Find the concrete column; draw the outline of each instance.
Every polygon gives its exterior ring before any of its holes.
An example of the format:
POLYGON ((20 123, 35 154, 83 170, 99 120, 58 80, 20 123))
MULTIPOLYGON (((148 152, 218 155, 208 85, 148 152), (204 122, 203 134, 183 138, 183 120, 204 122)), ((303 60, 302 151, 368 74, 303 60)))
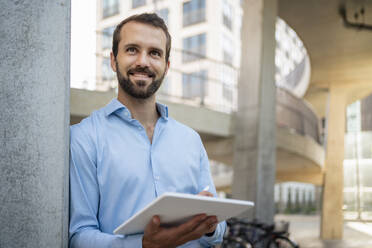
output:
POLYGON ((321 238, 327 240, 342 239, 343 233, 343 214, 342 210, 343 202, 343 171, 344 149, 345 122, 346 102, 346 94, 349 92, 343 88, 331 87, 329 94, 329 105, 327 123, 327 138, 325 168, 322 207, 321 234, 321 238))
POLYGON ((41 0, 29 0, 27 1, 2 1, 0 11, 0 58, 1 62, 0 71, 0 212, 1 223, 0 240, 0 247, 67 247, 68 221, 68 166, 69 120, 70 38, 70 0, 53 1, 41 0))
POLYGON ((241 70, 238 88, 238 106, 236 126, 234 154, 234 178, 232 188, 233 197, 237 198, 254 201, 256 205, 253 211, 248 212, 246 217, 255 218, 269 223, 273 222, 274 210, 274 194, 276 151, 276 121, 275 117, 276 91, 274 79, 275 66, 274 62, 275 54, 275 26, 277 14, 277 0, 246 0, 243 7, 244 11, 242 30, 242 49, 241 70))

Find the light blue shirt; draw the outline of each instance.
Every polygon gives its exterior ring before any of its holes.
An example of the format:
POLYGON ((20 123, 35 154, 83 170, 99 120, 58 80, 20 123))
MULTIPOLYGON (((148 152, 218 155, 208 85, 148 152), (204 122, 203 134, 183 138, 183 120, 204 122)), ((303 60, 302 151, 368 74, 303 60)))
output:
MULTIPOLYGON (((131 247, 142 247, 142 234, 125 236, 113 234, 114 229, 165 192, 177 192, 197 194, 209 185, 212 193, 216 195, 215 188, 210 174, 208 158, 199 136, 195 131, 169 117, 167 107, 157 102, 157 108, 161 117, 157 120, 151 144, 145 130, 138 120, 132 119, 130 111, 115 98, 107 106, 95 112, 78 124, 71 126, 70 169, 70 225, 69 229, 70 247, 131 247)), ((181 247, 207 247, 221 242, 225 229, 225 223, 221 222, 217 227, 214 235, 210 237, 204 236, 200 239, 190 242, 181 247)))

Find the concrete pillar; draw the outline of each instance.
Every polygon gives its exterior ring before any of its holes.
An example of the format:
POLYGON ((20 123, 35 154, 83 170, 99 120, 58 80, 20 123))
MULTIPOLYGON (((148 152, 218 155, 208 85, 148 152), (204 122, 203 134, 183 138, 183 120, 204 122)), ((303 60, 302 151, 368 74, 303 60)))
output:
POLYGON ((274 80, 275 66, 274 62, 275 54, 275 26, 277 14, 277 0, 245 0, 242 30, 242 49, 241 70, 238 88, 238 106, 236 126, 234 154, 234 178, 232 188, 233 197, 237 198, 254 201, 256 205, 253 211, 247 214, 249 218, 255 218, 269 223, 273 222, 274 210, 274 194, 276 151, 276 121, 275 117, 276 89, 274 80))
POLYGON ((29 0, 27 1, 2 1, 0 11, 0 57, 1 61, 0 74, 0 217, 2 224, 0 234, 0 247, 67 247, 68 221, 68 161, 69 125, 70 33, 70 0, 51 1, 29 0))
POLYGON ((346 95, 349 92, 343 88, 338 88, 331 85, 329 93, 329 105, 327 123, 327 137, 324 183, 322 205, 321 236, 321 238, 327 240, 342 239, 343 233, 343 214, 342 210, 343 202, 343 171, 344 149, 344 145, 346 101, 347 100, 346 95))

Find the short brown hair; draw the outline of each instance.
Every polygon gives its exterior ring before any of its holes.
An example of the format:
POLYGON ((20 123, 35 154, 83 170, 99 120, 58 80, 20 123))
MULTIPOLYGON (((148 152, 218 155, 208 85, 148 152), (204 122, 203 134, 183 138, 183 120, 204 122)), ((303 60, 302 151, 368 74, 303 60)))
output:
POLYGON ((127 18, 122 21, 117 25, 113 34, 113 43, 112 50, 115 58, 116 58, 118 51, 118 45, 120 41, 120 33, 121 29, 126 23, 131 22, 137 22, 145 24, 148 24, 158 28, 161 28, 164 32, 166 36, 166 51, 165 58, 166 62, 168 62, 170 54, 171 42, 171 37, 168 31, 168 29, 163 19, 158 16, 157 14, 153 13, 142 13, 144 14, 133 15, 127 18))

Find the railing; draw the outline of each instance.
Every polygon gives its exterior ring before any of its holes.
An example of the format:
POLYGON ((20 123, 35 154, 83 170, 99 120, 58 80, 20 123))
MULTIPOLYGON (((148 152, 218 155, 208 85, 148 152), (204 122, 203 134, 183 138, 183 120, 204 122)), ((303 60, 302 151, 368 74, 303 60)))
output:
MULTIPOLYGON (((178 49, 172 49, 171 56, 171 66, 167 76, 158 92, 159 98, 170 101, 199 107, 203 107, 222 112, 231 113, 237 111, 237 85, 239 69, 234 67, 229 64, 186 51, 178 49), (182 54, 193 55, 197 60, 186 64, 181 62, 182 54)), ((319 121, 316 115, 311 108, 304 100, 292 95, 288 90, 278 87, 276 96, 277 100, 276 108, 277 118, 277 125, 291 129, 301 135, 312 137, 317 142, 321 144, 319 132, 319 121)))
MULTIPOLYGON (((193 71, 208 71, 208 73, 196 73, 190 77, 188 82, 183 81, 186 78, 179 75, 188 75, 188 69, 184 65, 179 67, 171 67, 168 80, 164 84, 159 92, 161 96, 174 101, 178 101, 187 104, 191 104, 229 113, 237 111, 237 83, 239 70, 226 63, 199 56, 197 61, 194 61, 191 66, 193 71), (196 89, 191 96, 183 93, 191 90, 186 87, 192 87, 193 77, 196 89), (226 74, 230 74, 233 82, 230 82, 222 76, 226 74)), ((319 119, 308 104, 302 99, 298 98, 285 89, 277 87, 277 100, 276 109, 277 125, 291 129, 297 133, 306 136, 312 137, 317 143, 321 144, 319 132, 319 119)), ((192 53, 179 50, 171 50, 175 57, 180 53, 192 53)))
POLYGON ((314 112, 306 102, 302 99, 298 98, 287 91, 281 88, 277 88, 277 102, 276 109, 277 125, 293 129, 296 133, 312 137, 316 142, 321 143, 319 132, 319 120, 314 112))
POLYGON ((236 83, 238 80, 238 69, 226 63, 208 58, 199 54, 179 49, 172 49, 171 56, 171 66, 166 79, 160 89, 158 95, 162 98, 166 98, 169 100, 197 106, 201 106, 218 111, 229 113, 236 111, 237 101, 237 96, 236 83), (195 60, 187 63, 181 63, 180 58, 184 55, 192 56, 195 60))

